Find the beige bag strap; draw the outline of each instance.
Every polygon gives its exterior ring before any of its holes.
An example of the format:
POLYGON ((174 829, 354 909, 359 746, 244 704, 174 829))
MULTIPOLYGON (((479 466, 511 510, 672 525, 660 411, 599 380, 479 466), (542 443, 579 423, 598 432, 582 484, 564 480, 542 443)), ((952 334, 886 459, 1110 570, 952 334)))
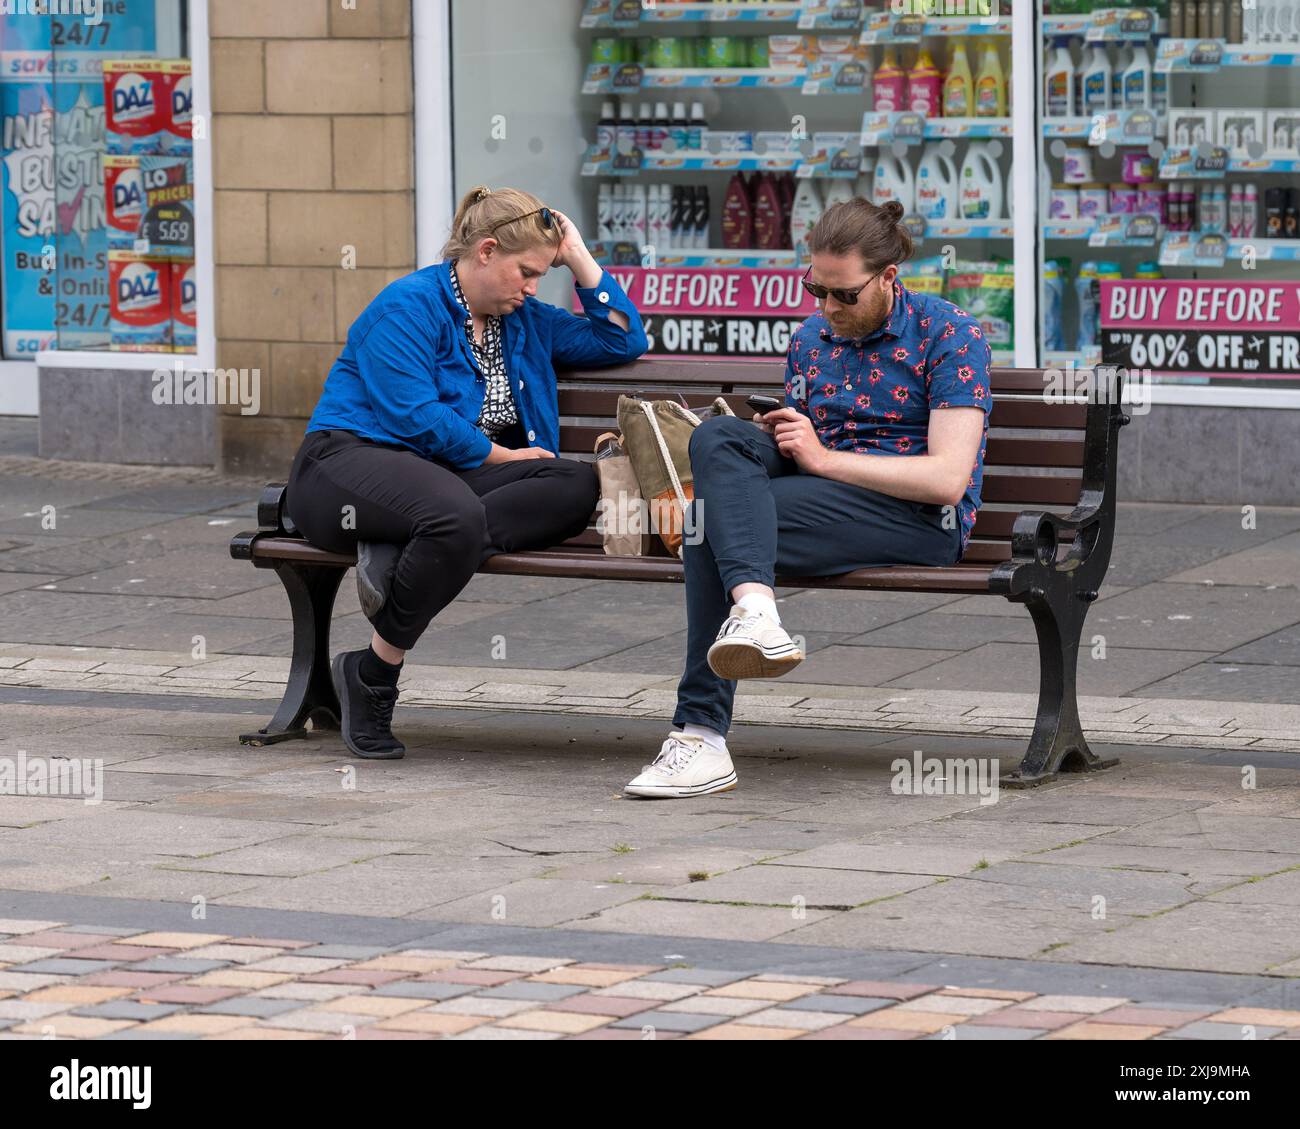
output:
POLYGON ((688 503, 686 498, 684 489, 655 414, 651 403, 646 401, 640 401, 640 406, 647 419, 661 454, 669 477, 683 514, 688 503))

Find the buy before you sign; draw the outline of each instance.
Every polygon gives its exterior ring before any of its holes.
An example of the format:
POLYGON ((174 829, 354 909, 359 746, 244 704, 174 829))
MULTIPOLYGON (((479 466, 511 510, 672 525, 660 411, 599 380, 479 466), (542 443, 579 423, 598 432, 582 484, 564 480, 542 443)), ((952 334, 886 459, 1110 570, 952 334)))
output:
POLYGON ((1103 364, 1140 369, 1211 376, 1243 375, 1284 378, 1300 374, 1300 284, 1293 282, 1224 282, 1193 280, 1117 280, 1101 282, 1101 343, 1103 364))

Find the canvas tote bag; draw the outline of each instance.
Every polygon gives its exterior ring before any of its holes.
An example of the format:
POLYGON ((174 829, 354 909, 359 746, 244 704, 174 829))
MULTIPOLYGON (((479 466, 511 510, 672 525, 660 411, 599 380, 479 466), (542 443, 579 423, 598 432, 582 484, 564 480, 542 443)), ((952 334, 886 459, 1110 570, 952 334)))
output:
MULTIPOLYGON (((624 450, 629 458, 647 510, 651 527, 671 554, 681 558, 686 508, 694 496, 689 450, 690 435, 702 421, 701 417, 684 405, 670 400, 649 401, 623 395, 618 400, 617 415, 624 450)), ((718 396, 702 413, 704 418, 719 415, 734 415, 724 399, 718 396)))

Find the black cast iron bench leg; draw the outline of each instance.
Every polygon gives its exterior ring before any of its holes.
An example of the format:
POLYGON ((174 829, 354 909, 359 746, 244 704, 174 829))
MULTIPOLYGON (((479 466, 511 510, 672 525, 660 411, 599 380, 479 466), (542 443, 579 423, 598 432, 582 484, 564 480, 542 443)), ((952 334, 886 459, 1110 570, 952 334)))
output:
POLYGON ((288 682, 283 699, 271 722, 260 731, 239 736, 241 744, 260 746, 308 736, 307 721, 316 729, 340 729, 340 705, 331 679, 329 647, 331 620, 335 600, 345 569, 285 561, 274 567, 289 597, 293 627, 293 654, 288 682))
POLYGON ((1023 600, 1033 619, 1039 644, 1040 686, 1036 718, 1029 746, 1018 768, 1002 780, 1009 787, 1033 787, 1054 779, 1059 773, 1094 771, 1118 765, 1118 758, 1103 759, 1091 751, 1080 722, 1077 700, 1077 661, 1084 620, 1096 592, 1078 590, 1066 576, 1057 576, 1049 589, 1034 587, 1023 600))

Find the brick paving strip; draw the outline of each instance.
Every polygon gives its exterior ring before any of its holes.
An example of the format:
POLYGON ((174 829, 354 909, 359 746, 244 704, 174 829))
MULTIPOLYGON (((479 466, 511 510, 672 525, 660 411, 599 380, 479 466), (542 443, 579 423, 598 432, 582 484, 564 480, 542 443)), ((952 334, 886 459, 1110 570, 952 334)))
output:
POLYGON ((1138 1003, 1116 996, 1048 994, 1022 990, 780 973, 759 973, 418 947, 321 943, 317 940, 167 931, 43 920, 0 919, 0 1040, 58 1038, 150 1039, 946 1039, 1300 1039, 1300 1010, 1271 1007, 1138 1003))
MULTIPOLYGON (((266 700, 268 717, 282 694, 290 660, 266 656, 212 655, 200 662, 161 652, 14 643, 0 645, 0 686, 107 693, 169 694, 230 700, 266 700)), ((845 730, 896 731, 956 736, 1029 737, 1038 702, 1034 694, 826 687, 782 683, 787 693, 737 694, 737 722, 845 730)), ((493 710, 524 706, 530 711, 616 717, 671 718, 676 699, 675 680, 658 673, 638 673, 422 666, 407 663, 401 683, 403 707, 493 710)), ((1082 697, 1079 704, 1086 733, 1093 742, 1300 753, 1300 705, 1123 697, 1082 697)))

